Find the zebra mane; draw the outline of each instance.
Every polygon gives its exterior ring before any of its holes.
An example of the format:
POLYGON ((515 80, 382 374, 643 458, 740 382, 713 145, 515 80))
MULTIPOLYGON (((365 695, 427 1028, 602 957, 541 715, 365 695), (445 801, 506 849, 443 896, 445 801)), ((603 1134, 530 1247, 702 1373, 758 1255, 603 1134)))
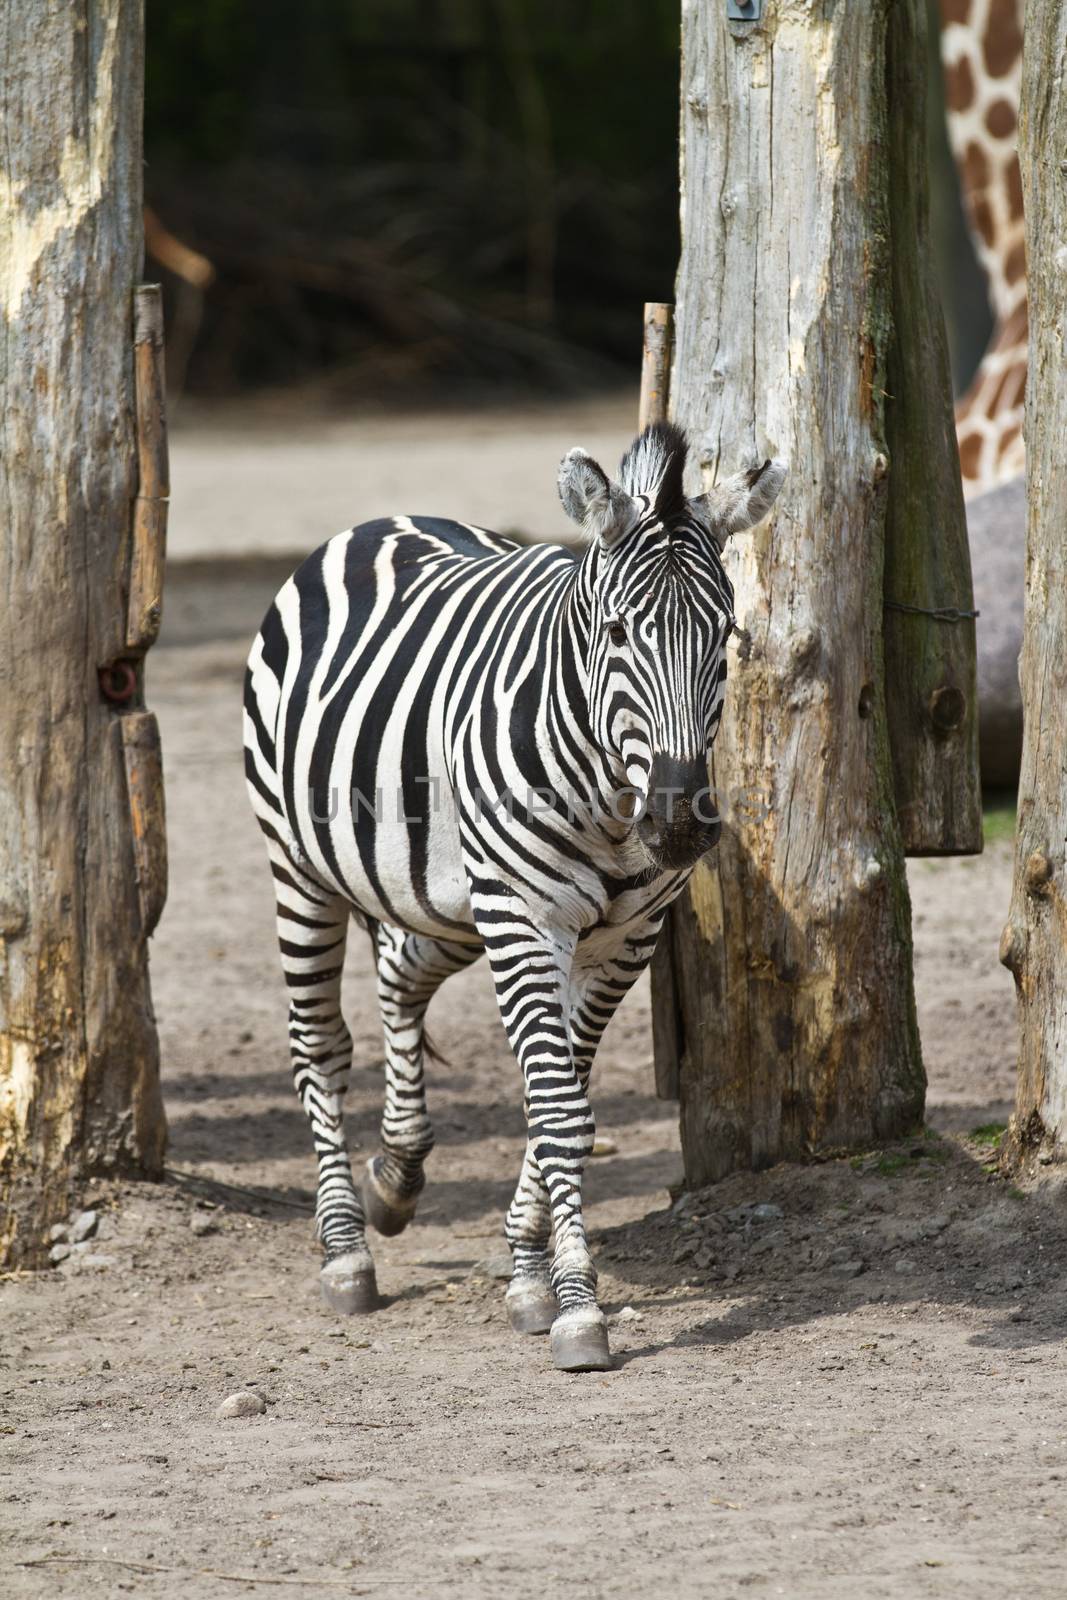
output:
POLYGON ((682 513, 686 506, 683 481, 688 449, 686 436, 682 429, 670 422, 656 422, 648 426, 629 448, 620 465, 619 482, 630 496, 647 496, 657 517, 664 522, 682 513))

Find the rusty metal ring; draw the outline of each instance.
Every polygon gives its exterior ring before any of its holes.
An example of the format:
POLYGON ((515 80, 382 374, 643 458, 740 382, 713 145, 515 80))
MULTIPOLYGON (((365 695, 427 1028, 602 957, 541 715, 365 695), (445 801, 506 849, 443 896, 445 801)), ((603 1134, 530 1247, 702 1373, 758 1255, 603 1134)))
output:
POLYGON ((105 699, 114 704, 123 704, 132 699, 137 690, 137 677, 135 665, 126 659, 107 664, 99 670, 98 679, 101 692, 105 699))

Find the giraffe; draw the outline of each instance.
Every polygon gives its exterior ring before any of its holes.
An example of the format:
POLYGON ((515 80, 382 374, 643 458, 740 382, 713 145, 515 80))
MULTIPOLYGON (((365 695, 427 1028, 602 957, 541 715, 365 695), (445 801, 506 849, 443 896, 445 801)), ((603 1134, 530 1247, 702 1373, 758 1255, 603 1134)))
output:
POLYGON ((1027 297, 1022 188, 1017 148, 1017 128, 1021 80, 1023 0, 940 0, 942 58, 949 140, 960 173, 965 210, 978 259, 986 275, 995 324, 991 340, 971 384, 956 406, 956 420, 964 488, 969 497, 1022 473, 1024 466, 1022 428, 1027 356, 1027 297))

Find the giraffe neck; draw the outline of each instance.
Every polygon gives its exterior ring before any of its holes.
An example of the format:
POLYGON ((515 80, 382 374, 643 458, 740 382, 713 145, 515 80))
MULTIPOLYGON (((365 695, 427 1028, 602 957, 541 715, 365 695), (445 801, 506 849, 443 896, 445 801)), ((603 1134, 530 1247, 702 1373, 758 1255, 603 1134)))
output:
POLYGON ((941 45, 949 139, 960 173, 965 210, 977 255, 987 277, 996 328, 972 383, 958 403, 956 417, 964 485, 969 494, 992 485, 1023 470, 1022 426, 1027 344, 1027 311, 1023 200, 1017 148, 1018 109, 1021 81, 1023 0, 940 0, 942 31, 941 45))

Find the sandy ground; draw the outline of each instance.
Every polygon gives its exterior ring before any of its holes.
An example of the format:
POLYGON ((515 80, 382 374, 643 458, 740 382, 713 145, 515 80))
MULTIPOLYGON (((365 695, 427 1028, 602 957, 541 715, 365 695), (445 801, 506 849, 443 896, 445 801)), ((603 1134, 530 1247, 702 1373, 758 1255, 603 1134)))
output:
POLYGON ((172 559, 218 558, 219 553, 257 555, 310 551, 335 533, 365 520, 398 513, 449 516, 503 532, 522 529, 532 538, 561 539, 570 527, 559 505, 555 487, 557 465, 568 449, 580 444, 613 471, 636 431, 637 391, 616 396, 561 400, 555 403, 487 406, 475 410, 340 417, 296 409, 288 396, 275 403, 180 407, 171 431, 172 502, 168 542, 172 559))
MULTIPOLYGON (((617 1362, 610 1373, 568 1377, 550 1368, 546 1342, 511 1335, 502 1308, 500 1223, 522 1150, 518 1081, 480 968, 451 981, 434 1004, 433 1027, 452 1064, 431 1075, 438 1142, 417 1224, 375 1250, 386 1307, 371 1318, 336 1321, 319 1304, 310 1217, 314 1166, 302 1117, 288 1086, 283 992, 274 952, 269 878, 243 793, 238 751, 240 663, 270 572, 220 582, 191 568, 171 590, 167 640, 151 658, 150 697, 164 727, 172 892, 152 953, 172 1141, 166 1185, 100 1185, 86 1195, 103 1218, 89 1257, 0 1286, 0 1591, 9 1596, 299 1594, 550 1597, 568 1595, 880 1597, 1063 1595, 1067 1504, 1065 1213, 1048 1188, 1024 1195, 1000 1178, 975 1127, 1005 1119, 1013 1081, 1014 998, 995 957, 1011 871, 1006 844, 973 861, 913 864, 919 998, 930 1081, 930 1130, 897 1148, 811 1167, 740 1176, 670 1208, 680 1166, 674 1108, 652 1097, 647 994, 637 990, 606 1036, 594 1087, 600 1134, 618 1147, 589 1171, 589 1214, 617 1362), (214 1411, 229 1392, 260 1385, 266 1414, 220 1423, 214 1411)), ((356 1150, 372 1148, 380 1098, 380 1039, 362 938, 349 952, 348 1009, 356 1047, 349 1130, 356 1150)))

